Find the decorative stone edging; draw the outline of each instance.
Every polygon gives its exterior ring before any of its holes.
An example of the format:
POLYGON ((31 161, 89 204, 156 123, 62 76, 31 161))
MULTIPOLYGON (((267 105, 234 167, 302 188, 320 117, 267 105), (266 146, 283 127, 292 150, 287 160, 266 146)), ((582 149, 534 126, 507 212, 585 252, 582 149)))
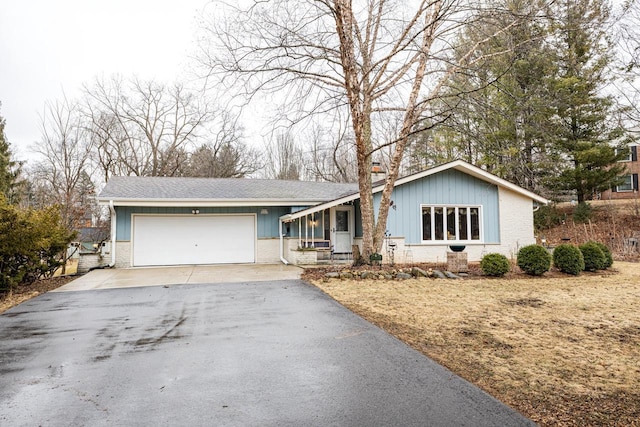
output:
POLYGON ((462 277, 451 272, 434 269, 425 270, 417 267, 394 270, 382 270, 378 271, 364 270, 360 271, 347 269, 337 272, 329 272, 324 275, 325 279, 335 279, 388 280, 403 280, 423 277, 427 278, 448 279, 461 279, 462 277))

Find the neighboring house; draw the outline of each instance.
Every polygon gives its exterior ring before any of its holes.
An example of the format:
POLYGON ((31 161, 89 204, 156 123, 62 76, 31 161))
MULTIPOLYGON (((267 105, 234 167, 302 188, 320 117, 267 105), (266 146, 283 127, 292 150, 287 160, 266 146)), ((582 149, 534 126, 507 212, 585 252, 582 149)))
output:
POLYGON ((98 253, 104 245, 109 239, 109 232, 101 227, 86 226, 78 229, 78 240, 77 244, 80 253, 98 253))
MULTIPOLYGON (((328 254, 351 254, 353 245, 361 245, 362 231, 357 184, 240 179, 134 177, 113 177, 99 195, 99 202, 110 206, 112 221, 111 263, 117 267, 194 264, 239 263, 274 263, 311 264, 328 254)), ((393 241, 397 261, 436 262, 445 260, 450 246, 465 246, 469 261, 477 261, 486 253, 499 252, 512 257, 521 246, 534 243, 533 214, 536 204, 547 204, 546 199, 460 160, 396 180, 388 218, 389 242, 393 241)), ((374 204, 379 207, 382 185, 374 186, 374 204)))
POLYGON ((102 227, 85 226, 76 230, 78 233, 76 241, 71 243, 67 253, 70 258, 78 260, 77 272, 84 273, 93 268, 109 264, 108 260, 104 261, 108 256, 110 244, 109 239, 110 235, 109 231, 102 227))
POLYGON ((630 199, 638 197, 639 184, 640 164, 638 160, 638 145, 632 143, 629 147, 629 156, 620 162, 626 166, 626 174, 622 183, 610 190, 604 191, 600 196, 600 200, 623 199, 630 199))

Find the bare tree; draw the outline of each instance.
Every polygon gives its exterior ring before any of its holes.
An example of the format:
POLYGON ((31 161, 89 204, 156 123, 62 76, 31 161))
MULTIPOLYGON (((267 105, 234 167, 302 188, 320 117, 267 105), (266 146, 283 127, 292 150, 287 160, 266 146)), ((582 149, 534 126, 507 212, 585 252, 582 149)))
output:
MULTIPOLYGON (((308 173, 312 180, 335 182, 357 182, 357 171, 353 136, 349 129, 349 123, 339 116, 331 120, 332 126, 327 129, 320 125, 314 126, 307 137, 311 142, 311 151, 308 156, 308 173)), ((335 111, 339 113, 340 109, 335 111)))
POLYGON ((291 134, 286 133, 276 135, 275 139, 267 143, 265 148, 267 161, 264 167, 263 171, 266 178, 285 180, 299 180, 303 178, 305 174, 304 166, 305 164, 303 153, 291 134))
POLYGON ((134 78, 126 81, 117 76, 108 81, 97 79, 92 86, 84 88, 87 98, 87 110, 91 119, 94 142, 98 148, 96 158, 107 180, 111 174, 158 176, 172 176, 181 174, 187 161, 190 147, 199 136, 199 133, 214 116, 215 110, 204 98, 186 90, 183 85, 177 84, 170 86, 151 81, 144 81, 134 78))
POLYGON ((443 84, 452 75, 462 70, 478 58, 471 56, 477 45, 490 41, 494 35, 490 34, 474 46, 454 46, 456 33, 466 25, 471 25, 481 2, 458 0, 426 0, 410 2, 387 0, 373 0, 353 2, 349 0, 276 0, 254 2, 248 7, 216 4, 216 15, 205 28, 210 37, 202 47, 201 61, 209 78, 218 77, 223 84, 228 84, 250 96, 261 90, 280 95, 288 110, 298 112, 296 120, 337 108, 346 108, 350 116, 357 160, 363 232, 363 258, 381 249, 385 232, 391 193, 399 172, 406 146, 411 135, 418 130, 417 125, 425 116, 433 116, 431 101, 439 96, 443 84), (376 221, 370 174, 373 154, 384 146, 378 126, 389 114, 401 116, 401 125, 394 139, 388 145, 392 145, 388 172, 376 221), (456 57, 452 53, 463 48, 468 54, 456 57))
POLYGON ((41 156, 32 171, 33 185, 33 191, 38 192, 40 196, 39 204, 47 205, 60 203, 63 207, 62 214, 66 225, 71 229, 76 228, 84 216, 91 213, 94 206, 94 188, 87 171, 90 166, 90 158, 93 147, 91 138, 83 124, 81 111, 78 103, 70 102, 66 97, 62 100, 47 104, 41 120, 41 129, 42 135, 40 143, 34 146, 33 150, 41 156))
POLYGON ((623 106, 621 117, 625 125, 633 129, 637 136, 640 125, 640 3, 636 0, 629 0, 617 5, 611 16, 611 24, 615 30, 617 43, 617 66, 615 70, 618 78, 613 82, 619 96, 619 100, 623 106))
POLYGON ((188 168, 185 172, 185 176, 200 177, 241 178, 252 174, 261 168, 262 164, 260 159, 261 155, 256 149, 247 146, 243 141, 244 129, 239 125, 238 116, 227 112, 223 112, 217 115, 206 137, 207 142, 201 145, 190 154, 188 168))
POLYGON ((203 145, 195 150, 190 156, 189 167, 185 175, 193 177, 241 178, 252 174, 259 169, 259 153, 242 143, 232 144, 227 142, 220 145, 203 145))

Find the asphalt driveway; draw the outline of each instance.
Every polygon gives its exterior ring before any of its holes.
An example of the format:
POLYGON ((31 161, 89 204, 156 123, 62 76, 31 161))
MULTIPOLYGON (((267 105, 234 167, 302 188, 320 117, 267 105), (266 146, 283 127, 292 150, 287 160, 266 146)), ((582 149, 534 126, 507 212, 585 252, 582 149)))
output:
POLYGON ((11 309, 0 316, 0 425, 58 426, 79 425, 104 426, 122 425, 293 426, 512 426, 533 424, 517 413, 343 307, 312 286, 298 280, 264 282, 176 285, 47 293, 11 309))

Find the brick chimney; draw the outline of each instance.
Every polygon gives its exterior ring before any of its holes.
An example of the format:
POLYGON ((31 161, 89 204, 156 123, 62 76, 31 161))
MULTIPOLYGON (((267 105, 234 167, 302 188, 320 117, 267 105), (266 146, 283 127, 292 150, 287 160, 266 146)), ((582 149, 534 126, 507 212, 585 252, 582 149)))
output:
POLYGON ((380 162, 373 162, 372 164, 372 168, 371 173, 372 183, 375 183, 383 180, 386 178, 386 174, 383 170, 381 166, 380 162))

